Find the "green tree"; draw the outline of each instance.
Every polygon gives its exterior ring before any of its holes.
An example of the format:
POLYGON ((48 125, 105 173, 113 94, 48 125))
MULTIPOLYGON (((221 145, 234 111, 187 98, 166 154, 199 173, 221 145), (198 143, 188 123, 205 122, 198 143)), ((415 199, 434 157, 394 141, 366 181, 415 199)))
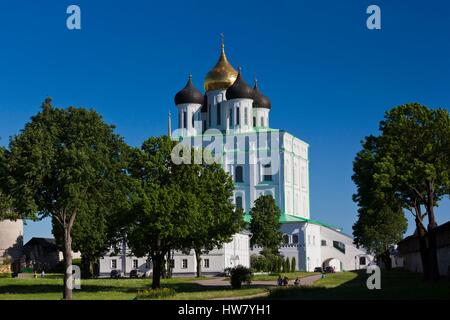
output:
POLYGON ((257 245, 263 247, 263 252, 278 252, 278 249, 282 242, 282 238, 281 225, 279 221, 280 217, 280 211, 271 195, 265 195, 259 197, 255 202, 253 207, 250 213, 252 218, 249 229, 252 234, 251 243, 252 246, 257 245))
POLYGON ((171 250, 187 248, 191 245, 186 241, 199 217, 199 203, 193 193, 185 191, 185 188, 189 189, 184 182, 186 174, 192 172, 187 164, 175 164, 171 158, 171 153, 176 143, 167 137, 153 137, 145 141, 140 149, 133 150, 130 157, 129 174, 133 181, 133 187, 130 198, 131 202, 130 210, 125 213, 125 222, 123 231, 126 236, 127 242, 133 253, 138 256, 150 255, 153 266, 153 275, 152 288, 159 288, 161 276, 164 268, 165 257, 171 250))
POLYGON ((382 188, 377 184, 375 180, 377 168, 377 157, 379 138, 372 136, 368 136, 363 144, 363 148, 357 155, 353 164, 354 175, 352 177, 357 187, 357 193, 353 196, 353 200, 358 203, 359 207, 358 212, 358 219, 353 228, 354 241, 356 245, 364 246, 367 250, 375 255, 379 259, 383 261, 387 269, 390 269, 391 263, 389 248, 401 240, 407 227, 407 221, 399 202, 394 196, 394 191, 389 187, 382 188))
POLYGON ((231 177, 223 169, 220 165, 215 163, 209 165, 207 161, 200 164, 195 164, 193 155, 197 152, 205 155, 206 150, 198 149, 200 150, 191 150, 192 163, 184 168, 180 173, 181 177, 177 180, 183 186, 183 192, 188 192, 192 193, 198 204, 199 209, 195 218, 195 223, 191 225, 191 231, 186 240, 189 245, 188 249, 194 249, 197 262, 197 268, 196 273, 197 277, 201 277, 201 255, 206 253, 216 247, 220 247, 223 243, 231 241, 232 236, 244 227, 243 211, 235 208, 231 200, 233 195, 234 187, 231 177))
POLYGON ((28 216, 51 217, 63 235, 63 252, 66 271, 64 278, 64 298, 68 300, 72 299, 72 291, 69 282, 71 275, 67 270, 72 264, 72 229, 79 212, 98 212, 90 209, 102 207, 109 199, 109 193, 117 188, 118 176, 122 175, 123 165, 121 156, 124 144, 121 138, 113 132, 114 127, 104 123, 100 115, 92 110, 71 107, 67 109, 55 108, 51 105, 51 99, 47 98, 42 106, 42 110, 28 122, 22 132, 11 139, 8 160, 9 185, 15 208, 28 216))
POLYGON ((287 273, 291 272, 290 271, 290 262, 289 257, 286 257, 286 259, 284 261, 283 271, 287 273))
POLYGON ((7 151, 4 147, 0 147, 0 221, 7 219, 15 219, 19 217, 12 209, 12 202, 11 197, 7 194, 8 189, 7 182, 8 177, 7 164, 7 151))
MULTIPOLYGON (((375 146, 372 151, 374 164, 372 177, 375 184, 375 192, 378 199, 385 200, 395 213, 395 207, 390 206, 392 197, 399 206, 411 212, 414 216, 420 241, 421 254, 425 278, 429 280, 438 280, 439 276, 435 230, 437 224, 434 209, 449 190, 450 162, 450 119, 448 111, 443 109, 431 109, 416 103, 396 107, 386 113, 384 119, 380 124, 381 136, 370 139, 375 141, 375 146), (428 224, 425 228, 424 218, 428 218, 428 224)), ((376 202, 374 206, 370 202, 361 206, 378 211, 380 208, 376 202)))
POLYGON ((294 257, 292 257, 291 264, 291 272, 296 272, 296 258, 294 257))

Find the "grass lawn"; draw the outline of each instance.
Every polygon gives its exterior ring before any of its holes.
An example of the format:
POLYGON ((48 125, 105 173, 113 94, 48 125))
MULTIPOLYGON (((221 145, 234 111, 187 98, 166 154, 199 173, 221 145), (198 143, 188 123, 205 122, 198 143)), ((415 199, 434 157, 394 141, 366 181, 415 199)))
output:
MULTIPOLYGON (((151 285, 151 279, 92 279, 82 280, 81 285, 81 290, 74 290, 74 300, 131 300, 135 298, 139 290, 148 289, 151 285)), ((61 276, 55 276, 53 275, 48 278, 27 279, 5 278, 0 279, 0 300, 58 300, 62 298, 62 291, 63 281, 61 276)), ((161 283, 163 287, 171 287, 178 293, 170 299, 195 299, 195 300, 251 295, 267 291, 263 288, 244 287, 242 290, 232 290, 231 287, 206 287, 192 282, 199 278, 173 278, 171 279, 162 279, 161 283)), ((209 279, 205 277, 201 279, 209 279)))
POLYGON ((326 274, 326 277, 315 282, 312 286, 299 288, 293 287, 272 289, 268 299, 450 299, 450 281, 444 280, 436 284, 423 282, 422 275, 400 270, 385 271, 381 270, 381 290, 371 290, 367 289, 366 282, 369 275, 364 271, 354 272, 344 272, 332 274, 326 274))
POLYGON ((266 274, 262 274, 254 275, 253 279, 251 280, 256 281, 276 281, 277 279, 280 274, 283 279, 285 276, 290 280, 295 280, 296 277, 301 278, 311 276, 319 273, 309 272, 303 272, 299 271, 297 272, 286 273, 266 274))

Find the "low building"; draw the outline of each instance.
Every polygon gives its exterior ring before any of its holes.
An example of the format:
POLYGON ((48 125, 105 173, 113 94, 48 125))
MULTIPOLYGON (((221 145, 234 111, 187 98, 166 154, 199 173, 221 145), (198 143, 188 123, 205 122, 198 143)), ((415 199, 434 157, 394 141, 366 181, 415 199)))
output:
MULTIPOLYGON (((343 233, 340 228, 323 223, 316 220, 307 219, 290 215, 282 215, 280 221, 282 225, 281 229, 283 233, 283 245, 279 247, 281 255, 291 261, 295 256, 296 266, 296 270, 307 271, 311 272, 320 267, 324 269, 329 266, 334 268, 335 272, 362 269, 373 263, 374 258, 363 249, 354 245, 352 237, 343 233)), ((250 254, 259 254, 262 248, 258 247, 254 247, 250 254)), ((246 215, 246 220, 248 221, 252 218, 246 215)))
POLYGON ((60 250, 56 244, 55 239, 49 238, 43 238, 33 237, 24 245, 23 252, 25 256, 25 261, 26 267, 31 268, 35 271, 39 272, 43 271, 47 272, 51 271, 55 267, 56 267, 60 260, 59 254, 60 250))
MULTIPOLYGON (((250 267, 250 254, 249 246, 250 234, 243 232, 234 235, 231 242, 225 244, 220 248, 216 248, 201 256, 202 269, 202 273, 206 275, 215 275, 223 272, 225 268, 232 267, 239 265, 250 267)), ((116 270, 123 276, 129 276, 132 270, 138 270, 140 273, 150 275, 152 271, 152 265, 151 260, 147 257, 135 257, 125 244, 122 244, 119 254, 115 255, 108 254, 100 259, 100 277, 110 277, 111 271, 116 270)), ((191 276, 196 274, 197 263, 194 251, 192 249, 189 253, 177 251, 172 252, 171 266, 173 275, 178 276, 191 276)))
MULTIPOLYGON (((419 238, 415 234, 402 240, 398 245, 398 249, 403 263, 403 267, 408 270, 414 272, 423 273, 423 268, 420 253, 419 238)), ((439 271, 441 276, 450 276, 450 221, 437 227, 435 231, 436 232, 437 248, 439 271)))

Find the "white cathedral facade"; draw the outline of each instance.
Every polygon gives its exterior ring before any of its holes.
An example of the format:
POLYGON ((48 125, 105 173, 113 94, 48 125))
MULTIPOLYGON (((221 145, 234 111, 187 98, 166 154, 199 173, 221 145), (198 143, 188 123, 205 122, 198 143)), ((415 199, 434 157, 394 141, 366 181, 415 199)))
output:
MULTIPOLYGON (((339 228, 311 219, 310 212, 308 144, 288 132, 270 127, 271 101, 260 92, 256 79, 253 88, 246 83, 240 70, 236 71, 226 58, 223 42, 218 62, 206 75, 204 83, 205 94, 194 87, 191 75, 185 87, 177 93, 174 100, 178 111, 178 129, 172 133, 172 138, 194 147, 203 147, 211 150, 216 159, 232 177, 235 185, 234 200, 235 206, 244 209, 246 222, 251 220, 250 211, 256 199, 262 195, 272 195, 280 209, 283 237, 283 244, 280 248, 281 254, 291 260, 295 257, 297 270, 312 271, 316 268, 331 266, 337 271, 365 268, 374 259, 363 250, 357 248, 353 243, 353 239, 341 232, 339 228)), ((202 268, 204 273, 221 273, 225 268, 239 265, 250 266, 250 255, 259 253, 261 248, 250 248, 250 234, 243 232, 234 236, 231 242, 202 256, 202 268)), ((150 266, 145 259, 133 258, 125 247, 121 255, 112 257, 106 256, 100 261, 100 275, 107 275, 114 268, 119 269, 126 275, 131 269, 149 270, 150 266)), ((173 274, 194 274, 196 269, 194 252, 188 255, 175 251, 172 262, 173 274)))

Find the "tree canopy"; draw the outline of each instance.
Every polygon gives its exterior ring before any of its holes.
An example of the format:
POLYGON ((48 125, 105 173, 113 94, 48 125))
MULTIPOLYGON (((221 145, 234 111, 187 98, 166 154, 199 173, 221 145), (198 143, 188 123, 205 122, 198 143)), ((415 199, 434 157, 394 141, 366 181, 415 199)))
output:
MULTIPOLYGON (((125 146, 121 138, 113 132, 114 127, 106 124, 98 113, 92 110, 72 107, 65 109, 52 107, 50 97, 43 103, 41 111, 28 122, 20 133, 11 139, 8 160, 9 186, 14 205, 18 211, 27 215, 41 218, 50 216, 63 235, 63 250, 66 269, 72 265, 72 240, 71 233, 78 214, 97 214, 100 208, 110 206, 110 194, 119 187, 124 168, 122 158, 125 146)), ((72 299, 72 292, 68 282, 71 278, 71 274, 65 273, 64 299, 72 299)))
POLYGON ((280 211, 275 202, 274 198, 269 195, 262 195, 254 203, 254 207, 252 208, 250 213, 252 219, 250 223, 249 229, 252 234, 251 243, 252 246, 257 245, 263 247, 265 252, 269 252, 271 253, 278 252, 279 247, 282 242, 282 238, 281 225, 279 220, 280 218, 280 211))
POLYGON ((355 172, 354 180, 358 188, 357 194, 353 197, 362 208, 366 208, 386 214, 387 210, 380 210, 380 202, 386 202, 395 213, 396 206, 410 211, 414 216, 418 234, 421 239, 421 250, 424 272, 427 278, 437 280, 439 276, 437 260, 437 251, 434 230, 437 225, 434 209, 442 198, 449 193, 450 161, 450 119, 448 111, 444 109, 431 109, 416 103, 396 107, 386 112, 384 120, 380 122, 380 136, 366 138, 363 149, 358 155, 354 166, 355 172), (424 224, 424 217, 428 217, 428 226, 424 224))

